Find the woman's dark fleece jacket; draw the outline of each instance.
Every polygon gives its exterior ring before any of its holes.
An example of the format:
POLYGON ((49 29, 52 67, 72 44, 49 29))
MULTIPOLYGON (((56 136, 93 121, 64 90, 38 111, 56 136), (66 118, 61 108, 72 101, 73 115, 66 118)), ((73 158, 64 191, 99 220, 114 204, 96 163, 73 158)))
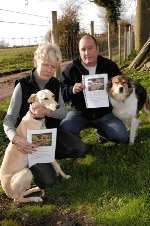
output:
MULTIPOLYGON (((33 72, 36 70, 34 69, 33 69, 30 75, 24 78, 19 79, 21 80, 16 80, 15 85, 16 85, 19 81, 22 89, 22 105, 20 110, 19 117, 17 121, 17 125, 18 125, 23 117, 27 112, 29 109, 29 105, 28 100, 31 94, 38 92, 40 89, 34 77, 33 72)), ((49 80, 46 84, 44 88, 45 89, 49 89, 55 96, 55 101, 58 102, 59 96, 60 85, 59 80, 53 77, 49 79, 49 80)), ((60 120, 58 119, 53 118, 49 117, 45 117, 45 121, 47 129, 48 128, 53 128, 58 127, 60 120)))
MULTIPOLYGON (((84 98, 83 92, 81 92, 77 94, 73 94, 73 87, 75 83, 81 83, 82 81, 82 75, 89 75, 89 70, 85 69, 81 62, 81 58, 76 58, 78 59, 73 60, 73 62, 66 67, 62 73, 61 80, 60 78, 62 89, 63 97, 65 102, 67 102, 71 101, 72 106, 78 111, 82 111, 84 116, 90 120, 99 118, 112 111, 112 107, 110 105, 109 107, 93 108, 87 109, 86 106, 84 98)), ((112 61, 99 55, 97 59, 97 61, 96 74, 100 74, 107 73, 108 75, 108 80, 110 80, 113 76, 121 74, 121 72, 116 64, 112 61)))

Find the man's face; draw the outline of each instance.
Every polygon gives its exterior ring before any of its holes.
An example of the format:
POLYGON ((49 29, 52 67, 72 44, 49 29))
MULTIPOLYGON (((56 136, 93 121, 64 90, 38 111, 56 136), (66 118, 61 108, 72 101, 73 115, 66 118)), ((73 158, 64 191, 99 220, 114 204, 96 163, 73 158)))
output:
POLYGON ((97 58, 98 52, 96 45, 94 41, 91 37, 85 37, 81 38, 81 39, 79 43, 79 48, 80 56, 84 64, 88 66, 95 66, 97 62, 97 58))

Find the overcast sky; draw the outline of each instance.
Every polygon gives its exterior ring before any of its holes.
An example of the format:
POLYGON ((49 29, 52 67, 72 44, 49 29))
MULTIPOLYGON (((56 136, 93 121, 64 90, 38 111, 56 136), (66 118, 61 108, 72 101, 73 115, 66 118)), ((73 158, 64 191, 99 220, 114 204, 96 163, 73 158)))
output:
MULTIPOLYGON (((28 4, 26 4, 27 0, 5 0, 0 2, 0 39, 4 38, 4 39, 8 37, 12 39, 17 37, 21 39, 30 38, 34 39, 44 35, 47 31, 50 26, 51 18, 51 11, 55 10, 58 12, 58 16, 60 16, 62 11, 61 10, 66 0, 28 0, 28 4), (27 15, 31 13, 33 15, 27 15)), ((101 33, 105 31, 105 25, 104 21, 105 13, 105 9, 97 7, 94 3, 91 3, 87 0, 78 0, 77 3, 82 2, 79 13, 80 23, 80 27, 85 29, 85 31, 90 32, 90 21, 94 20, 95 29, 95 33, 101 33)), ((134 14, 135 8, 135 0, 121 0, 125 3, 130 2, 130 4, 124 4, 128 6, 123 13, 127 18, 131 17, 133 11, 134 14)))

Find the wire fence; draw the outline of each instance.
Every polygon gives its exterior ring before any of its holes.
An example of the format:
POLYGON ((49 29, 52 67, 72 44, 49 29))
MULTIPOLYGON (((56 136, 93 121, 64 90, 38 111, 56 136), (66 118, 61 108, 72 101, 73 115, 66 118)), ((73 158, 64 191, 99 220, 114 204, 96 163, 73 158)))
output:
POLYGON ((51 23, 51 21, 49 17, 39 15, 30 13, 23 12, 0 8, 0 25, 1 29, 0 38, 0 47, 24 46, 26 46, 35 45, 41 42, 47 30, 50 29, 51 23))
MULTIPOLYGON (((52 22, 48 17, 22 12, 4 9, 0 9, 1 14, 7 13, 24 16, 20 19, 16 18, 9 20, 5 17, 0 17, 0 25, 5 26, 7 31, 7 25, 11 24, 12 29, 15 33, 14 37, 12 33, 12 35, 6 36, 2 32, 0 35, 0 74, 7 73, 15 71, 21 71, 30 69, 33 65, 32 64, 33 54, 37 45, 42 42, 45 37, 46 32, 48 31, 51 26, 52 22), (17 24, 19 32, 14 28, 17 24), (29 18, 35 18, 31 23, 29 18), (20 37, 20 33, 23 34, 20 37), (31 36, 35 33, 36 35, 31 36)), ((110 44, 108 38, 108 30, 102 34, 93 34, 97 41, 100 53, 105 56, 108 57, 110 53, 109 45, 111 46, 111 50, 114 56, 119 53, 119 41, 120 43, 120 49, 122 56, 125 59, 131 52, 134 46, 134 39, 133 28, 131 29, 128 28, 125 33, 125 26, 121 26, 121 30, 120 41, 118 38, 118 32, 112 32, 111 37, 110 44)), ((80 38, 85 32, 88 33, 85 29, 79 29, 77 32, 74 28, 70 31, 66 31, 58 37, 58 43, 61 49, 64 60, 71 60, 79 54, 78 49, 78 42, 80 38)), ((91 22, 87 22, 89 25, 92 34, 91 22)), ((93 31, 96 30, 94 26, 93 31)), ((80 28, 80 23, 78 27, 80 28)))

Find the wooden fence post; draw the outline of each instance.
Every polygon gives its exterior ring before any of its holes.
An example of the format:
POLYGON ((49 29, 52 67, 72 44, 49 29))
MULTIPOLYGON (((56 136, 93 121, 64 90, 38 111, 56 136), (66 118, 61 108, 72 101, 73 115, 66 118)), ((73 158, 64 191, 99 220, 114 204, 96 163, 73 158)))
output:
POLYGON ((126 22, 124 22, 124 60, 126 60, 128 55, 130 54, 131 50, 131 27, 130 23, 126 22))
POLYGON ((53 43, 58 44, 58 38, 57 23, 57 11, 52 11, 52 30, 51 34, 52 38, 52 43, 55 44, 53 43))
POLYGON ((111 34, 110 24, 108 21, 108 58, 111 59, 112 57, 111 43, 111 42, 110 38, 111 39, 110 35, 111 37, 110 32, 111 34))
POLYGON ((127 24, 124 24, 124 60, 126 60, 127 56, 127 24))
MULTIPOLYGON (((52 44, 54 44, 58 45, 59 43, 58 35, 57 24, 57 11, 52 11, 52 30, 51 35, 52 39, 51 37, 52 41, 52 44)), ((57 77, 59 77, 61 73, 61 69, 60 65, 61 64, 57 65, 56 76, 57 77)))
POLYGON ((91 26, 91 35, 94 36, 94 21, 91 21, 90 28, 91 26))
POLYGON ((132 42, 131 44, 132 40, 131 41, 132 37, 132 33, 131 28, 131 24, 129 24, 128 27, 128 36, 127 49, 127 56, 131 54, 132 46, 132 42))
POLYGON ((119 59, 119 63, 121 63, 121 22, 122 21, 118 20, 118 47, 119 59))

